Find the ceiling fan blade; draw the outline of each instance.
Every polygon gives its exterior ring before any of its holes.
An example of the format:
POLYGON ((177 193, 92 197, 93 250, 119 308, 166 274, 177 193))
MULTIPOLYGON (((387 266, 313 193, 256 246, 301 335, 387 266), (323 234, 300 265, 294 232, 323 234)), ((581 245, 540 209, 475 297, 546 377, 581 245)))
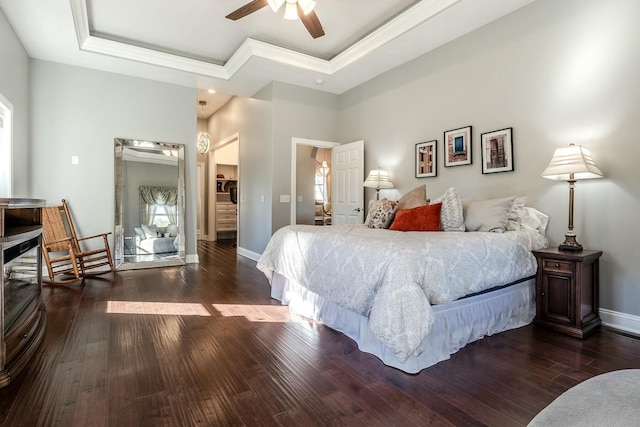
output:
POLYGON ((302 10, 302 9, 298 3, 298 15, 300 19, 310 34, 314 39, 321 37, 325 35, 323 28, 315 11, 311 11, 309 14, 305 15, 302 10))
POLYGON ((226 18, 233 20, 237 20, 246 16, 258 10, 259 10, 268 5, 267 0, 254 0, 248 3, 227 15, 226 18))

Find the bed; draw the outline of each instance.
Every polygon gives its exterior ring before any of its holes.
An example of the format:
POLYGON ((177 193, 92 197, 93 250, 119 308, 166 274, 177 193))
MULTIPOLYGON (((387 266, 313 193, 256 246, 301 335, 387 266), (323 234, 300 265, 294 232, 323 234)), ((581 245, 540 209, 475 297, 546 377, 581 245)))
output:
POLYGON ((172 225, 162 228, 160 227, 143 225, 134 229, 135 233, 135 249, 137 255, 175 253, 179 246, 177 232, 177 226, 172 225))
MULTIPOLYGON (((293 312, 321 322, 355 340, 361 350, 375 355, 384 363, 412 374, 447 358, 468 343, 489 335, 526 325, 532 321, 535 313, 535 284, 536 262, 531 250, 546 247, 548 242, 538 228, 526 226, 508 227, 505 222, 504 229, 499 231, 451 232, 399 231, 362 225, 319 227, 295 225, 282 228, 274 234, 256 265, 270 281, 272 297, 288 305, 293 312)), ((474 228, 474 204, 467 205, 469 228, 474 228)), ((517 198, 506 198, 499 201, 511 211, 517 198)), ((464 208, 455 193, 459 212, 455 215, 462 218, 464 208)), ((446 206, 440 208, 439 214, 451 209, 446 206)))

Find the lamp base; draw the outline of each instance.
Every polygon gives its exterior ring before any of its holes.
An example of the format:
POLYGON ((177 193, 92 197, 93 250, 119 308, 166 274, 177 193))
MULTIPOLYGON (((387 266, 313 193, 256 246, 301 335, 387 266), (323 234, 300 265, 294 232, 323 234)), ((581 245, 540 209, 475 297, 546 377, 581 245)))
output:
POLYGON ((564 251, 579 251, 583 250, 583 247, 576 240, 576 239, 575 235, 571 235, 567 234, 569 235, 565 235, 565 241, 558 246, 558 249, 564 251))

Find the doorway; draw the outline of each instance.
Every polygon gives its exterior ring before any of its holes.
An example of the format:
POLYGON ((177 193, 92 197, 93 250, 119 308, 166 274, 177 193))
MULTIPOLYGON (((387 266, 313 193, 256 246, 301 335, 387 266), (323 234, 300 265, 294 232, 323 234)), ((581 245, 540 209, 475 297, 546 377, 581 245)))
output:
POLYGON ((297 138, 292 138, 291 187, 292 196, 291 207, 291 224, 305 223, 310 224, 316 224, 316 218, 327 226, 330 222, 331 199, 330 194, 330 176, 331 150, 341 144, 334 142, 297 138), (322 173, 323 162, 327 164, 326 175, 316 178, 316 173, 322 173))
POLYGON ((232 240, 235 247, 239 239, 239 219, 241 213, 239 207, 240 182, 239 147, 239 134, 236 133, 214 144, 208 154, 209 174, 209 195, 207 203, 208 209, 208 228, 209 240, 232 240))

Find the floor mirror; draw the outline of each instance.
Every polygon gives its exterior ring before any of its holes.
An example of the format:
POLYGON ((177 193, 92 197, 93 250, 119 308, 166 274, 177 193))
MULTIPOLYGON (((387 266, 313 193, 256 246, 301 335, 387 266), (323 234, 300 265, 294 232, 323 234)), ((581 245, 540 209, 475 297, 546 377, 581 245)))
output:
POLYGON ((114 140, 115 193, 114 252, 116 268, 121 270, 180 265, 185 264, 185 241, 184 222, 185 178, 185 145, 120 138, 114 140))

